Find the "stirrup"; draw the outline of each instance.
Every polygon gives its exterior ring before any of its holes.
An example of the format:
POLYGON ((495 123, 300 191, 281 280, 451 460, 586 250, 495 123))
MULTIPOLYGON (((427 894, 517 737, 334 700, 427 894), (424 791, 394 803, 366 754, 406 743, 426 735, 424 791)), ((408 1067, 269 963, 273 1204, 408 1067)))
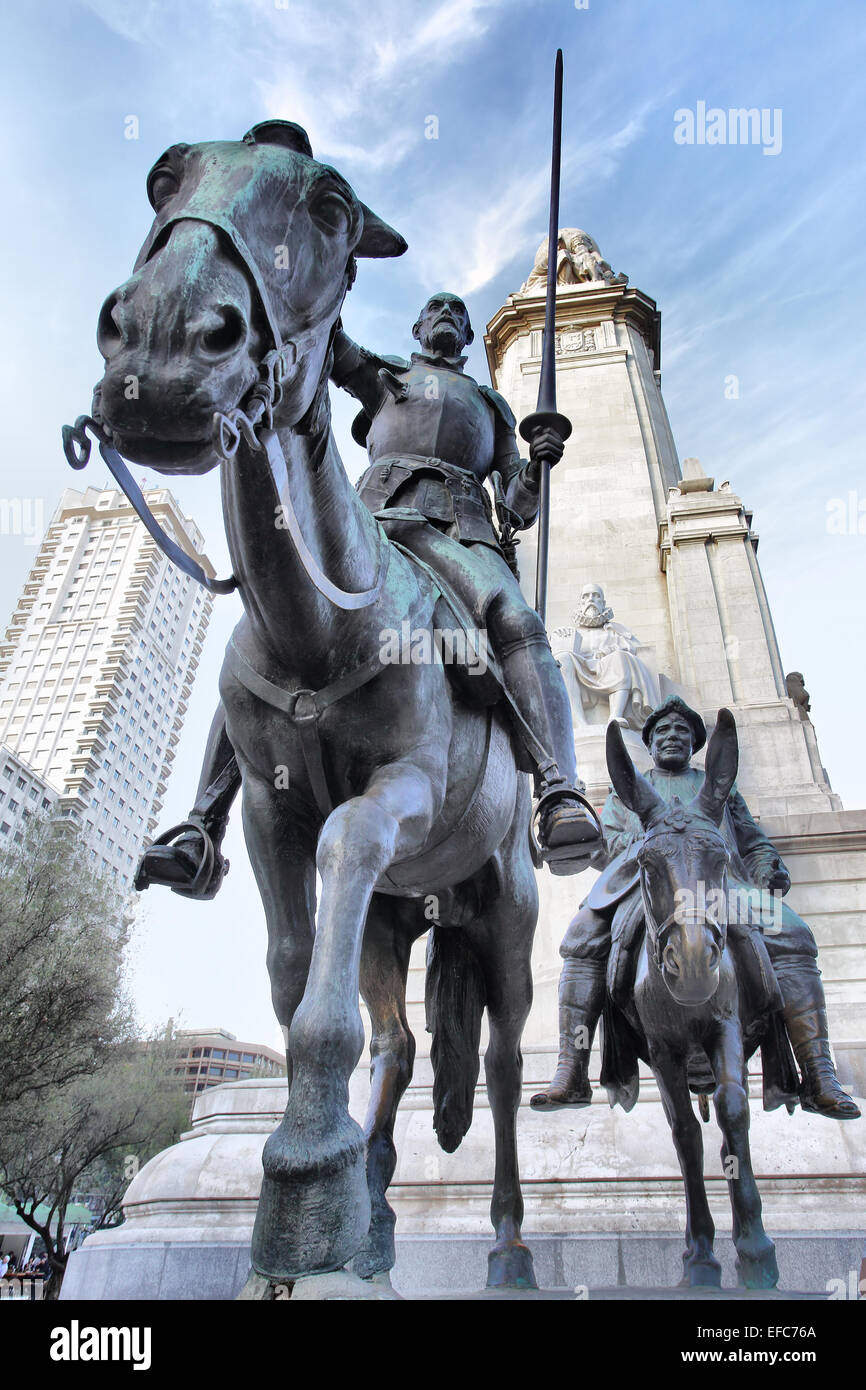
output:
POLYGON ((213 898, 230 866, 219 854, 209 833, 199 821, 188 820, 173 827, 156 838, 141 857, 134 884, 136 891, 143 891, 153 884, 167 886, 174 892, 182 896, 204 900, 213 898), (200 837, 202 845, 201 859, 193 877, 186 883, 173 881, 160 876, 158 867, 147 868, 147 857, 151 849, 170 845, 176 838, 192 832, 200 837))
POLYGON ((580 873, 591 864, 592 858, 599 846, 604 844, 603 830, 598 816, 594 808, 584 795, 566 784, 559 784, 548 788, 538 800, 530 822, 530 843, 533 860, 537 868, 546 862, 552 874, 562 876, 580 873), (596 837, 552 846, 543 845, 536 829, 536 822, 540 823, 546 810, 562 798, 578 803, 584 808, 596 830, 596 837))

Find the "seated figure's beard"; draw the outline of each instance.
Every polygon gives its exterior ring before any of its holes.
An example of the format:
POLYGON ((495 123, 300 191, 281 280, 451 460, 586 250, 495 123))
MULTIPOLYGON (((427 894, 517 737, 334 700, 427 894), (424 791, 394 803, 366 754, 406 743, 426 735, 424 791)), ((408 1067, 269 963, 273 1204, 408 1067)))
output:
POLYGON ((588 627, 599 627, 604 625, 604 611, 594 604, 588 604, 578 610, 578 625, 588 627))

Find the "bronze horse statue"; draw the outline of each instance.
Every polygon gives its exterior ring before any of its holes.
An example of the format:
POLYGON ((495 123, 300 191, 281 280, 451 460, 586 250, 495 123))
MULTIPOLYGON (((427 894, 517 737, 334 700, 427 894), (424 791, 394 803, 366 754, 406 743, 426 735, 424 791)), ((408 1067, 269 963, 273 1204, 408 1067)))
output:
POLYGON ((470 1125, 483 1010, 490 1021, 485 1071, 496 1136, 489 1284, 535 1286, 531 1255, 521 1238, 522 1203, 516 1148, 516 1114, 521 1092, 521 1035, 532 998, 530 955, 537 914, 537 895, 528 833, 532 798, 501 705, 466 702, 444 664, 383 664, 382 633, 410 620, 413 632, 434 627, 435 578, 388 538, 349 482, 331 433, 328 382, 331 346, 358 257, 395 257, 407 248, 401 237, 361 203, 339 172, 313 159, 299 126, 275 120, 254 128, 242 141, 172 146, 147 180, 156 219, 130 278, 109 296, 99 316, 98 343, 106 363, 93 414, 69 431, 79 467, 86 453, 86 427, 101 435, 102 447, 166 474, 202 474, 220 465, 224 517, 234 576, 245 611, 228 645, 220 682, 227 731, 242 772, 244 833, 267 917, 269 974, 276 1013, 287 1034, 289 1093, 285 1117, 263 1148, 264 1177, 252 1241, 252 1268, 272 1282, 352 1266, 364 1278, 394 1265, 393 1214, 385 1195, 396 1164, 392 1135, 397 1105, 411 1077, 415 1046, 406 1019, 405 988, 411 944, 434 923, 428 955, 428 1015, 433 1034, 435 1124, 441 1146, 454 1150, 470 1125), (348 1114, 348 1084, 364 1043, 358 988, 370 1011, 372 1092, 364 1131, 348 1114), (319 807, 323 782, 334 804, 327 816, 319 807))
MULTIPOLYGON (((614 941, 630 934, 637 945, 636 964, 619 974, 627 951, 613 950, 607 978, 611 997, 605 1011, 602 1080, 614 1102, 630 1110, 637 1099, 637 1059, 647 1062, 656 1077, 684 1180, 687 1216, 683 1283, 720 1286, 721 1266, 713 1252, 714 1226, 705 1192, 701 1127, 693 1109, 690 1088, 698 1091, 705 1119, 706 1093, 711 1093, 723 1137, 722 1160, 728 1181, 739 1282, 749 1288, 772 1288, 779 1281, 774 1245, 763 1228, 760 1196, 754 1179, 749 1148, 749 1106, 746 1064, 759 1045, 765 1048, 765 1106, 796 1103, 797 1079, 787 1041, 767 997, 759 999, 741 967, 746 957, 732 952, 729 939, 727 869, 731 856, 719 829, 738 767, 738 741, 733 715, 723 708, 708 746, 703 785, 690 803, 666 802, 634 767, 616 723, 607 730, 607 763, 614 788, 624 805, 639 817, 645 834, 637 852, 640 896, 622 904, 614 921, 614 941)), ((751 940, 752 950, 761 952, 762 942, 751 940)), ((763 978, 773 978, 767 959, 763 978)))

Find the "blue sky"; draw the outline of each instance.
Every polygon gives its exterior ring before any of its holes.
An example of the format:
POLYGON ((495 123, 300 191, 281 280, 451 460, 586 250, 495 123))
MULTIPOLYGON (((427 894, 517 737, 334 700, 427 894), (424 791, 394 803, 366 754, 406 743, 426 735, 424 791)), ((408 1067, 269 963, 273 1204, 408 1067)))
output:
MULTIPOLYGON (((468 370, 486 380, 481 331, 506 296, 524 280, 545 229, 551 73, 557 45, 566 57, 561 223, 589 230, 610 262, 661 307, 663 388, 680 456, 697 455, 716 479, 729 479, 755 515, 762 565, 786 668, 804 671, 825 766, 848 808, 866 806, 866 771, 859 698, 866 674, 860 631, 866 535, 827 532, 828 505, 851 494, 866 516, 862 323, 864 154, 862 84, 866 43, 862 4, 756 0, 592 0, 581 10, 570 0, 365 0, 30 0, 6 10, 0 105, 6 203, 0 268, 4 310, 2 496, 44 498, 46 520, 70 477, 59 449, 59 425, 87 409, 101 366, 94 339, 97 310, 107 292, 126 277, 151 220, 143 180, 156 155, 174 141, 239 137, 255 121, 281 115, 307 126, 316 156, 337 165, 365 201, 403 233, 411 248, 399 262, 364 262, 343 317, 352 336, 384 351, 407 353, 415 311, 429 292, 448 287, 467 296, 477 335, 468 370), (674 143, 674 111, 698 104, 781 110, 782 150, 674 143), (725 379, 738 377, 739 398, 725 398, 725 379), (129 115, 138 117, 138 140, 124 138, 129 115), (424 138, 429 116, 438 117, 438 140, 424 138)), ((236 819, 231 834, 232 873, 214 905, 188 906, 175 896, 147 894, 133 951, 136 991, 147 1022, 183 1012, 185 1024, 221 1023, 239 1034, 267 1041, 275 1032, 263 962, 264 930, 236 819)), ((238 613, 233 600, 219 602, 165 808, 166 824, 187 810, 225 639, 238 613)), ((216 480, 173 482, 173 491, 205 532, 211 557, 227 568, 216 480)), ((10 613, 35 551, 19 536, 2 537, 0 608, 10 613)), ((334 423, 348 469, 355 477, 364 459, 347 434, 353 406, 339 402, 334 423)))

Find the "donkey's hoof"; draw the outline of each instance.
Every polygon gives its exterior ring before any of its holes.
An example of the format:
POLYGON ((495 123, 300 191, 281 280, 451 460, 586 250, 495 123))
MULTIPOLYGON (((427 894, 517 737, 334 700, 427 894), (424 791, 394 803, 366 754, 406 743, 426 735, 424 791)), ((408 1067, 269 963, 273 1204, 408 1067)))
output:
POLYGON ((498 1288, 537 1289, 532 1254, 528 1247, 522 1241, 512 1241, 505 1245, 494 1247, 488 1254, 488 1271, 487 1288, 498 1288))
POLYGON ((683 1278, 681 1282, 681 1287, 721 1287, 722 1269, 720 1262, 711 1252, 692 1256, 687 1251, 683 1258, 683 1278))
POLYGON ((738 1285, 750 1289, 771 1289, 778 1286, 779 1274, 774 1244, 767 1238, 765 1247, 762 1242, 754 1251, 744 1251, 741 1246, 738 1250, 736 1265, 738 1285))
POLYGON ((360 1140, 344 1145, 339 1152, 331 1145, 328 1153, 307 1151, 300 1166, 293 1168, 291 1149, 284 1147, 279 1129, 267 1143, 264 1156, 265 1170, 252 1239, 252 1264, 255 1271, 277 1282, 294 1280, 302 1276, 336 1271, 344 1266, 362 1247, 370 1225, 370 1201, 367 1183, 363 1133, 350 1121, 360 1140))
POLYGON ((351 1266, 352 1272, 364 1280, 380 1276, 386 1277, 395 1264, 396 1258, 394 1235, 396 1216, 391 1208, 387 1207, 385 1211, 374 1213, 367 1236, 361 1248, 353 1258, 351 1266))

